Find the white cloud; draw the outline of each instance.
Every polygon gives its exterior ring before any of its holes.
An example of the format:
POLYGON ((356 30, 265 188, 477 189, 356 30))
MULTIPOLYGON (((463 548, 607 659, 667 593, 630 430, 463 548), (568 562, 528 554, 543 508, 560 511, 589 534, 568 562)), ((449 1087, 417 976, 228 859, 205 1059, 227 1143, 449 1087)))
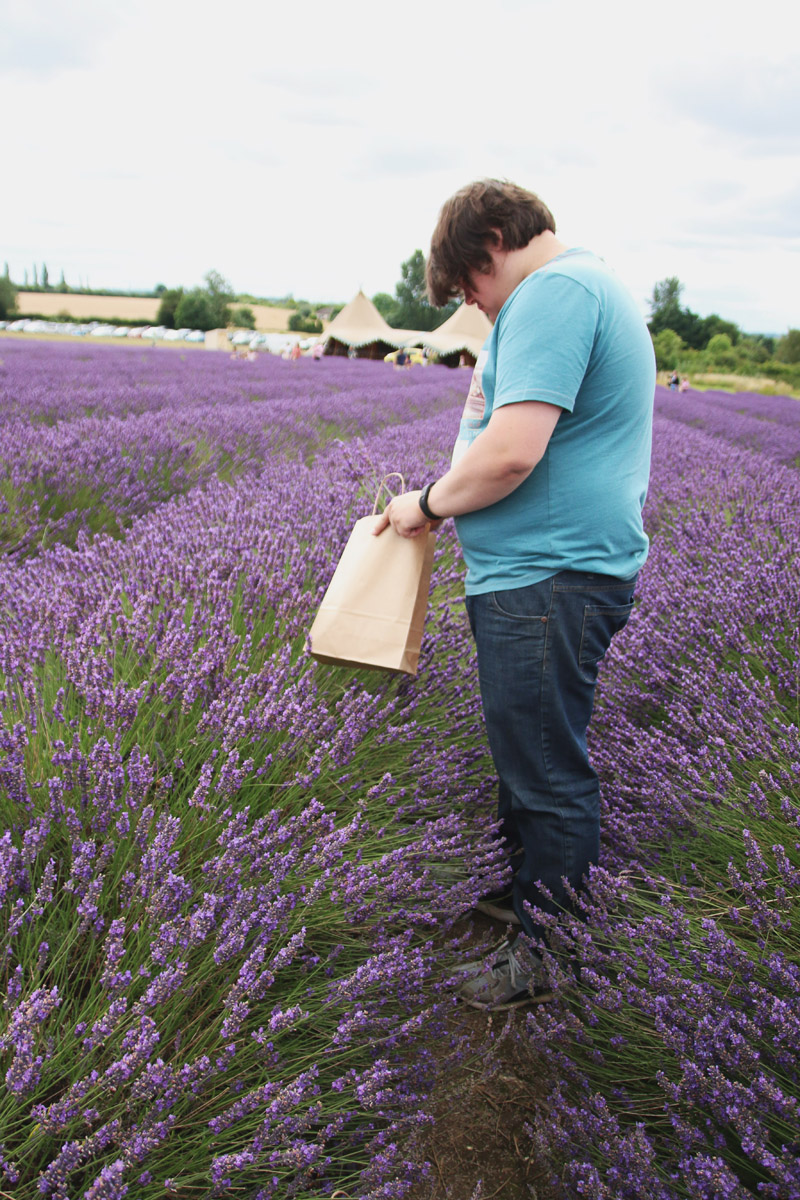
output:
POLYGON ((226 12, 204 0, 133 0, 125 7, 78 0, 66 8, 39 0, 21 6, 0 0, 0 14, 10 18, 5 57, 0 53, 0 102, 4 113, 4 164, 16 185, 4 192, 3 253, 15 277, 45 260, 52 276, 124 288, 197 283, 212 265, 245 291, 347 301, 357 289, 393 291, 402 259, 427 244, 442 200, 470 179, 490 174, 510 178, 539 192, 552 208, 565 240, 597 249, 628 283, 644 309, 654 281, 675 273, 686 283, 685 302, 765 330, 800 324, 786 257, 797 249, 798 91, 791 63, 774 33, 779 0, 762 0, 758 23, 720 22, 718 9, 675 0, 668 17, 635 0, 497 0, 494 6, 467 0, 456 8, 431 0, 409 0, 401 14, 364 0, 310 1, 298 9, 243 0, 226 12))

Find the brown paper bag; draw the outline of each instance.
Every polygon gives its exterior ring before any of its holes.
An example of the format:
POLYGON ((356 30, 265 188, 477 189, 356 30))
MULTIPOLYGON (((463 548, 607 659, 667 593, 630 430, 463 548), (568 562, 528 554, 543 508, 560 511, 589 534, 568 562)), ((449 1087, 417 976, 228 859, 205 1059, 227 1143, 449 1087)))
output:
POLYGON ((310 630, 311 655, 321 662, 355 666, 376 667, 416 675, 428 597, 436 535, 432 531, 413 538, 402 538, 389 526, 377 537, 371 533, 378 499, 372 514, 356 522, 310 630))

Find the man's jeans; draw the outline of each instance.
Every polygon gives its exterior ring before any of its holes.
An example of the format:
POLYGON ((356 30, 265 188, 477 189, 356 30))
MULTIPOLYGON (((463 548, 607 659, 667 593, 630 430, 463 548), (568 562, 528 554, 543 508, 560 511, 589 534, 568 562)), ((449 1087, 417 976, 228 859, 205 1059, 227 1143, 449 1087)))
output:
POLYGON ((577 890, 592 864, 597 863, 599 847, 599 782, 587 756, 586 733, 591 718, 598 667, 614 634, 624 626, 632 609, 636 575, 628 581, 598 574, 565 571, 534 585, 467 597, 467 609, 477 648, 481 693, 491 753, 499 779, 499 816, 507 849, 522 846, 523 863, 513 879, 514 907, 526 933, 543 938, 544 932, 523 908, 524 899, 552 914, 568 906, 562 876, 577 890), (552 895, 552 901, 537 886, 539 880, 552 895))

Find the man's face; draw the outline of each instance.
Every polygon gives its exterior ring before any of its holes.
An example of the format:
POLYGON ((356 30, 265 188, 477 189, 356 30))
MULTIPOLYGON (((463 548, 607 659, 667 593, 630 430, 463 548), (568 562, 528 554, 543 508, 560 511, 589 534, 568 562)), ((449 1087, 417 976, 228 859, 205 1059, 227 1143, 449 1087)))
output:
POLYGON ((494 323, 500 310, 516 285, 510 278, 506 265, 507 256, 504 251, 488 247, 492 260, 490 269, 487 273, 471 272, 462 281, 465 303, 474 304, 494 323))

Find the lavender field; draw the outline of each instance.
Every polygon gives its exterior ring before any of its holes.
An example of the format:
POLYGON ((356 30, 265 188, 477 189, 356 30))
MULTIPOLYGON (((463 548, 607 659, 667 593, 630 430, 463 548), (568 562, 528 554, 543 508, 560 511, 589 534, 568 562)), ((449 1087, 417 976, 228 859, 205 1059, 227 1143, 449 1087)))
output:
MULTIPOLYGON (((459 1050, 444 1042, 463 915, 504 871, 493 840, 493 776, 484 745, 472 648, 461 603, 461 561, 449 522, 439 536, 421 670, 416 680, 325 668, 309 659, 305 635, 353 520, 370 511, 379 479, 397 469, 416 487, 447 465, 467 375, 437 367, 401 372, 364 360, 234 362, 224 355, 2 341, 0 346, 0 890, 5 952, 0 1109, 0 1196, 65 1200, 335 1197, 346 1200, 404 1197, 424 1167, 411 1148, 435 1079, 459 1050)), ((552 932, 557 999, 516 1023, 520 1057, 545 1083, 548 1104, 530 1113, 530 1149, 564 1197, 800 1197, 797 1045, 800 1040, 798 611, 800 592, 800 404, 782 397, 659 393, 648 525, 653 541, 635 612, 602 673, 592 747, 604 788, 604 851, 581 922, 565 920, 552 932)))

